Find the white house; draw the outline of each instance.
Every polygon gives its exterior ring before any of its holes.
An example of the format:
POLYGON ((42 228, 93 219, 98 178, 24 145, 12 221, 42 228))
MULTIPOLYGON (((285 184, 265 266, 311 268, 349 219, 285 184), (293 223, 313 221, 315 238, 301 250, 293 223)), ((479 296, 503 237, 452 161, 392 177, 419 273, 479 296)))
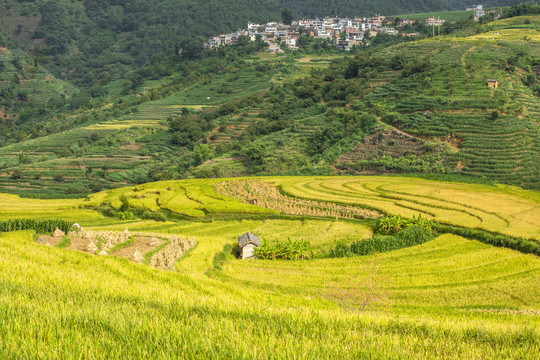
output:
POLYGON ((242 259, 253 259, 257 257, 254 250, 262 245, 260 238, 250 232, 248 232, 238 238, 238 246, 240 253, 242 259))

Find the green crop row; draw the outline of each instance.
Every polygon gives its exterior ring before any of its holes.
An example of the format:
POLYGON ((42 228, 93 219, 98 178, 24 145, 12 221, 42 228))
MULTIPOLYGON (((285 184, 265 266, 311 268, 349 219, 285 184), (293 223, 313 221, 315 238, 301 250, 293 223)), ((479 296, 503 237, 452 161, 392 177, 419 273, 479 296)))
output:
POLYGON ((11 220, 0 221, 0 232, 7 232, 25 230, 33 230, 39 233, 50 233, 54 232, 56 228, 60 229, 65 233, 67 233, 71 227, 72 223, 63 220, 55 219, 46 220, 44 219, 9 219, 11 220))

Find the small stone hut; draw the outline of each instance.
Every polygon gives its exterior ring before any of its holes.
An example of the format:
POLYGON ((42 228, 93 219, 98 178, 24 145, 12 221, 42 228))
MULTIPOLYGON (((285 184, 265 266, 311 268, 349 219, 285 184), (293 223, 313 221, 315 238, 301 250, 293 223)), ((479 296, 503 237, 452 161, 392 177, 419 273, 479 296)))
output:
POLYGON ((261 242, 260 238, 250 232, 247 232, 238 238, 238 246, 240 253, 242 259, 252 259, 256 258, 254 251, 255 247, 260 247, 262 243, 261 242))
POLYGON ((497 79, 488 79, 487 82, 488 87, 493 88, 498 88, 499 84, 499 80, 497 79))

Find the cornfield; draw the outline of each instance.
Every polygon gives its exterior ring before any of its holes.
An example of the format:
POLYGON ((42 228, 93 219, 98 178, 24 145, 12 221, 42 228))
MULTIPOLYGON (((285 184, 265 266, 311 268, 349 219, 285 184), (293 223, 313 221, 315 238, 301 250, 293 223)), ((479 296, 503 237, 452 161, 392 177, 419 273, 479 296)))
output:
POLYGON ((68 232, 72 224, 72 223, 63 220, 55 219, 46 220, 44 219, 11 219, 4 221, 0 221, 0 232, 7 232, 25 230, 33 230, 39 233, 53 233, 57 228, 66 233, 68 232))

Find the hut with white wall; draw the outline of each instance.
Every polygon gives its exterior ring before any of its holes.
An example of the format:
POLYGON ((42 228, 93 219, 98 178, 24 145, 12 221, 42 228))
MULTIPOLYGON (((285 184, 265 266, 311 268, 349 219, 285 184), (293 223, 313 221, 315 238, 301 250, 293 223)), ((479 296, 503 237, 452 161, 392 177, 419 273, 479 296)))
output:
POLYGON ((262 245, 260 238, 250 232, 247 232, 238 238, 238 246, 240 253, 241 259, 253 259, 257 257, 254 250, 262 245))

